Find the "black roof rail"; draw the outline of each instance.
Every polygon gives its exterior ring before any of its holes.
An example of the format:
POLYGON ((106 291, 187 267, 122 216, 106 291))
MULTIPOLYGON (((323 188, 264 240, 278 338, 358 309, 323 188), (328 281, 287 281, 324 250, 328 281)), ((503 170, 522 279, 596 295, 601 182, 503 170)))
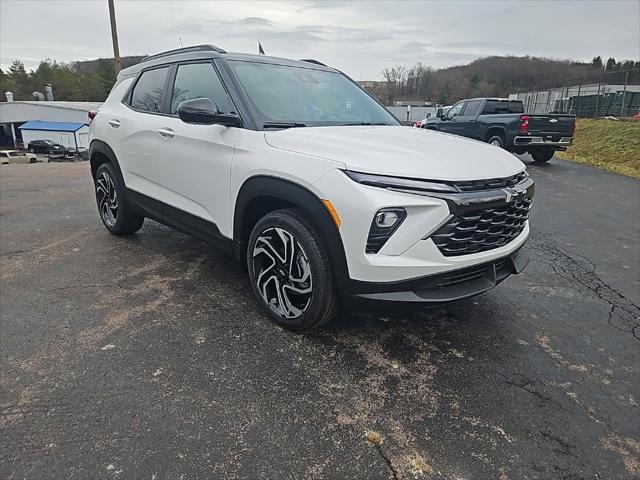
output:
POLYGON ((316 64, 322 66, 328 66, 315 59, 301 59, 301 61, 316 64))
POLYGON ((226 54, 226 51, 214 45, 202 44, 204 45, 199 45, 181 48, 170 50, 156 54, 144 57, 142 60, 143 62, 172 55, 195 52, 204 51, 213 51, 222 54, 226 54))

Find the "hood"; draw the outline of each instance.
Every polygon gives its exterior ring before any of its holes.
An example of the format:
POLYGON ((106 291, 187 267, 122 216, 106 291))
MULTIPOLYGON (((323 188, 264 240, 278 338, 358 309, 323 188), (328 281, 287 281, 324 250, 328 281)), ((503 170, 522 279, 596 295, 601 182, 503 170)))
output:
POLYGON ((268 144, 276 148, 326 159, 342 163, 346 169, 365 173, 451 181, 484 179, 505 177, 517 174, 525 169, 524 164, 507 151, 485 143, 445 133, 402 126, 339 126, 335 127, 307 127, 265 132, 265 138, 268 144))

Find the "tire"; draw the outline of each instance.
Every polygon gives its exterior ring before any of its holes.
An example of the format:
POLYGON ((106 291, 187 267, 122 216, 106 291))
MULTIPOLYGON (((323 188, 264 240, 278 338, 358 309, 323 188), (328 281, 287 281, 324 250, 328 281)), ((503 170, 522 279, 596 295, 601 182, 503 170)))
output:
POLYGON ((504 142, 505 144, 503 137, 500 135, 493 135, 488 138, 487 143, 488 143, 501 148, 504 148, 504 142))
POLYGON ((128 206, 125 196, 124 183, 111 163, 103 163, 99 167, 96 173, 94 184, 96 192, 96 200, 100 217, 104 225, 110 233, 117 235, 128 235, 137 232, 142 226, 144 221, 144 217, 133 213, 128 206))
POLYGON ((542 148, 529 152, 535 163, 545 163, 552 159, 555 153, 555 150, 551 148, 542 148))
POLYGON ((250 235, 247 251, 247 264, 250 279, 254 293, 273 321, 284 328, 299 332, 312 330, 331 321, 338 314, 338 299, 330 263, 320 235, 298 210, 292 209, 283 209, 268 213, 257 222, 250 235))
POLYGON ((30 164, 34 164, 37 163, 37 158, 30 158, 29 161, 30 164))

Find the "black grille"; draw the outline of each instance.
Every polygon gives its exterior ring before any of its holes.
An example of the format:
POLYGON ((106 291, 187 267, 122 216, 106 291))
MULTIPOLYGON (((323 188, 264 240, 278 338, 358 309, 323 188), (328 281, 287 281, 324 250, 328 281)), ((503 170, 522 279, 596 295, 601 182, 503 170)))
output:
POLYGON ((503 246, 518 236, 524 229, 531 206, 532 199, 524 197, 497 207, 473 210, 455 214, 448 222, 437 230, 431 237, 436 246, 444 256, 454 256, 465 255, 484 251, 503 246))
POLYGON ((455 182, 455 186, 462 192, 487 190, 498 189, 509 187, 513 187, 523 181, 526 176, 525 171, 510 177, 493 179, 462 182, 455 182))
POLYGON ((462 285, 479 279, 485 277, 489 274, 493 274, 493 269, 498 272, 505 268, 506 263, 506 259, 502 259, 491 263, 455 271, 451 274, 447 275, 442 275, 434 286, 436 288, 445 288, 457 285, 462 285))

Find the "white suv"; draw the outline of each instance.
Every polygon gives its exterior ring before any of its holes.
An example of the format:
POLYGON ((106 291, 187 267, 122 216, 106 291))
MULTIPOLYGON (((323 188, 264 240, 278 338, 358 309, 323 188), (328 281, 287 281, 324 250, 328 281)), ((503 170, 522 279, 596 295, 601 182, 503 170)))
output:
POLYGON ((108 231, 121 236, 140 230, 145 216, 227 249, 248 272, 256 295, 276 323, 295 330, 306 330, 324 324, 336 316, 339 306, 351 310, 433 306, 484 292, 525 267, 526 259, 519 252, 529 233, 528 218, 534 187, 522 163, 508 152, 483 143, 446 134, 403 127, 383 106, 341 72, 313 60, 296 61, 270 57, 228 53, 216 46, 204 45, 157 54, 121 72, 106 102, 91 120, 90 161, 100 215, 108 231))

